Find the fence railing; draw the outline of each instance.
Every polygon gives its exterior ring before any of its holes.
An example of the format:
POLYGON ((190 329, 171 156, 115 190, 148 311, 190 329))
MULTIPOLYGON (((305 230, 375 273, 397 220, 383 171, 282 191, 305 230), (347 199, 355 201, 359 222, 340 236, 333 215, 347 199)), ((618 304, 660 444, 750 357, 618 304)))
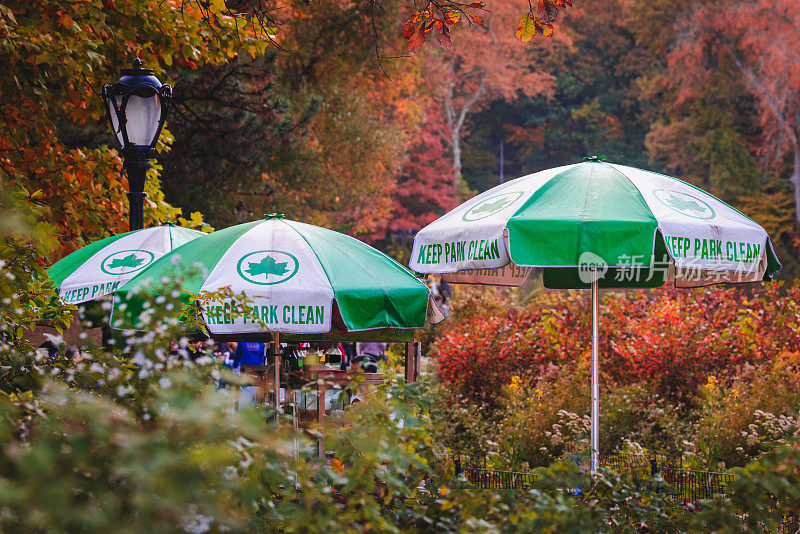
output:
POLYGON ((467 466, 462 468, 461 472, 471 484, 482 489, 512 489, 527 490, 533 488, 540 477, 534 473, 528 472, 523 472, 492 470, 481 468, 467 466))
MULTIPOLYGON (((643 455, 624 453, 600 453, 599 458, 600 465, 610 468, 618 472, 630 472, 635 480, 648 476, 660 475, 669 488, 665 494, 672 501, 687 504, 699 505, 701 501, 725 496, 728 485, 735 480, 735 475, 724 473, 682 469, 680 459, 657 454, 643 455)), ((525 490, 533 488, 541 477, 529 471, 518 471, 489 469, 485 458, 455 453, 452 458, 455 475, 463 475, 473 485, 481 489, 516 489, 525 490)), ((781 533, 792 533, 797 531, 800 525, 797 518, 784 515, 780 527, 781 533)))

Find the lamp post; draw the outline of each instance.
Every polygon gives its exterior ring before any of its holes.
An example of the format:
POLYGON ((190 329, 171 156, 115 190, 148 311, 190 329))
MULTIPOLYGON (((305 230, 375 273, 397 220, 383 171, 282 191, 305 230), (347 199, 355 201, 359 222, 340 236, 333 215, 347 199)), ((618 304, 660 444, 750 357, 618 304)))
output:
POLYGON ((121 70, 122 76, 112 84, 105 84, 102 89, 102 96, 107 112, 109 122, 117 140, 122 154, 129 185, 128 197, 130 209, 129 230, 135 230, 144 228, 143 214, 144 188, 146 173, 155 154, 155 147, 172 99, 172 90, 169 85, 161 83, 153 74, 153 70, 142 68, 142 61, 137 57, 133 62, 133 68, 121 70))

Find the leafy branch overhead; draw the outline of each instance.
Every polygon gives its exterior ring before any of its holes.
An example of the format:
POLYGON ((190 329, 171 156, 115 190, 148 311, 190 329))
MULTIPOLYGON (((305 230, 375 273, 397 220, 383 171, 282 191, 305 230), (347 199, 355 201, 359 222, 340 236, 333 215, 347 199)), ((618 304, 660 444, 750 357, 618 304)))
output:
POLYGON ((553 24, 557 19, 561 10, 572 6, 571 0, 539 0, 537 7, 534 11, 533 4, 529 2, 530 11, 522 16, 516 29, 515 36, 521 41, 527 43, 537 34, 547 37, 551 36, 554 30, 553 24))
MULTIPOLYGON (((471 26, 475 24, 483 26, 486 15, 490 12, 483 2, 461 2, 450 0, 439 1, 431 0, 421 4, 419 9, 412 12, 409 19, 402 26, 403 34, 409 50, 413 52, 420 50, 427 40, 428 33, 435 30, 439 32, 437 40, 444 49, 450 50, 454 47, 451 36, 451 27, 464 21, 471 26)), ((572 0, 539 0, 536 9, 529 0, 529 12, 523 15, 516 29, 515 36, 521 41, 527 43, 537 34, 547 37, 553 34, 553 25, 562 9, 572 6, 572 0)))

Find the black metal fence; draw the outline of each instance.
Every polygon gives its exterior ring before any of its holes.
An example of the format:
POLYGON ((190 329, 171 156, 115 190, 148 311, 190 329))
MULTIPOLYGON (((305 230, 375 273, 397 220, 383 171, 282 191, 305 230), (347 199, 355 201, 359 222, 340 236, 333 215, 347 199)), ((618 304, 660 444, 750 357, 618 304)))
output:
POLYGON ((725 496, 727 485, 735 479, 734 475, 722 473, 691 470, 667 467, 662 467, 658 472, 670 488, 669 495, 674 500, 696 503, 701 500, 712 499, 716 496, 725 496))
MULTIPOLYGON (((599 464, 621 473, 625 472, 630 473, 635 481, 660 474, 667 486, 667 497, 675 502, 699 506, 702 501, 725 496, 728 485, 735 480, 735 475, 723 473, 683 469, 681 459, 658 454, 600 453, 599 464)), ((516 471, 488 469, 485 457, 456 454, 452 457, 455 475, 463 475, 472 485, 482 489, 514 489, 525 490, 533 488, 541 477, 529 471, 516 471)), ((800 523, 797 518, 784 515, 780 527, 782 533, 793 533, 800 529, 800 523)))
POLYGON ((467 466, 462 468, 462 473, 471 484, 483 489, 514 489, 525 490, 533 488, 540 477, 530 472, 522 472, 495 470, 467 466))

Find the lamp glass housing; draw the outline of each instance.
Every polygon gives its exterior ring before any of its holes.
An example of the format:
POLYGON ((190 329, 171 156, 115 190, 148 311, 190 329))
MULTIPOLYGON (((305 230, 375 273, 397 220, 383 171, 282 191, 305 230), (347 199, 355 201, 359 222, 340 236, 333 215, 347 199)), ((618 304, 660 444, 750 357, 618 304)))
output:
POLYGON ((152 70, 141 68, 141 61, 136 58, 132 69, 124 69, 120 78, 112 84, 104 86, 103 94, 110 124, 120 147, 124 150, 149 149, 154 148, 164 122, 166 112, 171 102, 172 93, 170 85, 163 84, 154 76, 152 70))

